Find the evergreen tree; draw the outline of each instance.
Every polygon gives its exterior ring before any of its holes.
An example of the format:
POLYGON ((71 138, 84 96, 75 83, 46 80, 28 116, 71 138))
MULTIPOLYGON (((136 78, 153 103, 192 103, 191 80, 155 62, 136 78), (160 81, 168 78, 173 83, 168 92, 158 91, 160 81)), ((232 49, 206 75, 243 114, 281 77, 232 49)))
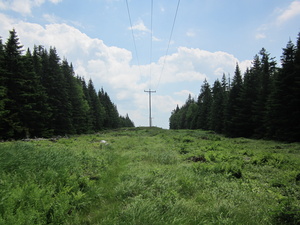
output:
POLYGON ((0 37, 0 138, 5 136, 6 132, 6 131, 4 128, 6 124, 5 123, 5 119, 7 115, 8 111, 5 109, 5 105, 8 100, 7 93, 6 82, 8 77, 7 72, 5 68, 5 64, 4 59, 5 61, 5 56, 4 47, 2 43, 2 39, 0 37))
POLYGON ((291 132, 290 140, 295 141, 300 141, 300 122, 299 118, 300 112, 300 65, 300 32, 298 33, 297 46, 295 56, 295 64, 294 81, 292 87, 292 95, 291 108, 292 114, 289 121, 293 121, 292 124, 290 132, 291 132))
POLYGON ((269 136, 278 140, 295 141, 299 141, 299 130, 297 130, 297 126, 299 114, 295 115, 297 113, 299 105, 293 104, 300 101, 296 97, 300 95, 294 91, 297 91, 297 79, 299 79, 299 75, 297 74, 295 65, 296 59, 296 47, 290 40, 287 45, 283 50, 282 61, 282 67, 275 78, 274 88, 270 96, 268 107, 268 130, 269 136))
POLYGON ((47 136, 48 132, 47 133, 47 128, 45 125, 45 121, 49 119, 49 115, 47 111, 49 109, 46 102, 47 101, 47 97, 43 87, 42 88, 41 82, 39 76, 35 72, 34 67, 33 58, 29 49, 28 49, 25 56, 22 56, 24 64, 24 70, 23 75, 25 80, 23 85, 24 91, 24 95, 18 97, 22 100, 21 115, 22 115, 21 120, 23 124, 26 129, 26 137, 32 137, 37 136, 35 137, 47 136))
POLYGON ((205 79, 203 84, 201 88, 200 95, 199 95, 197 104, 198 104, 197 123, 197 128, 204 129, 206 130, 209 129, 210 119, 210 113, 212 102, 212 96, 210 86, 206 79, 205 79))
POLYGON ((105 93, 102 87, 101 91, 98 92, 98 96, 100 101, 103 106, 105 111, 105 115, 103 125, 106 128, 115 128, 119 127, 120 124, 118 123, 120 122, 119 118, 119 114, 117 108, 112 102, 110 98, 106 92, 105 93))
POLYGON ((100 102, 100 101, 95 90, 92 80, 89 80, 88 87, 88 95, 90 99, 89 105, 90 109, 90 114, 92 125, 93 131, 98 131, 102 129, 103 129, 103 125, 105 112, 104 108, 100 102))
POLYGON ((224 90, 219 80, 216 80, 214 83, 212 90, 213 95, 213 99, 211 107, 210 120, 210 129, 215 131, 219 133, 221 133, 223 129, 224 119, 224 90))
POLYGON ((226 116, 225 131, 227 135, 232 136, 240 136, 241 130, 241 119, 239 116, 239 109, 241 108, 242 104, 240 94, 241 96, 242 84, 242 79, 240 70, 238 64, 236 66, 235 74, 233 80, 231 89, 229 93, 228 104, 227 102, 226 112, 226 116))
POLYGON ((67 88, 66 80, 62 71, 60 63, 60 59, 57 53, 55 48, 50 48, 49 56, 45 50, 42 57, 43 69, 43 74, 42 81, 43 85, 46 89, 48 97, 48 103, 50 107, 51 111, 51 117, 49 127, 51 129, 53 129, 55 135, 62 135, 70 133, 73 130, 71 118, 71 106, 68 95, 67 88))
POLYGON ((178 105, 177 104, 176 109, 174 109, 171 113, 171 115, 169 119, 169 125, 170 129, 180 129, 180 119, 179 112, 180 110, 178 105))
POLYGON ((121 116, 119 116, 119 121, 120 127, 134 127, 134 124, 130 119, 127 113, 125 117, 121 116))
POLYGON ((226 76, 224 73, 222 77, 222 83, 221 81, 222 87, 223 95, 222 112, 219 112, 223 114, 222 128, 221 132, 224 133, 225 133, 226 118, 227 112, 227 105, 229 96, 230 86, 227 82, 226 76))
POLYGON ((261 67, 258 73, 258 80, 256 84, 256 88, 253 85, 253 89, 256 89, 257 94, 254 103, 252 112, 253 114, 253 119, 254 135, 261 138, 266 135, 266 125, 265 127, 267 116, 267 101, 269 97, 271 89, 271 85, 274 74, 276 70, 276 63, 274 58, 270 58, 269 54, 264 48, 260 51, 261 59, 261 67))
POLYGON ((23 75, 23 64, 21 55, 23 46, 20 43, 15 30, 12 30, 8 39, 5 45, 4 57, 5 69, 6 71, 4 79, 7 92, 7 100, 5 103, 4 111, 8 112, 7 113, 3 122, 3 130, 5 130, 4 138, 20 138, 25 136, 25 128, 21 120, 21 109, 24 98, 19 97, 24 95, 24 85, 25 81, 23 75))
POLYGON ((197 113, 198 109, 198 107, 194 99, 192 99, 190 93, 187 101, 186 104, 186 114, 185 129, 194 129, 195 114, 197 113))
POLYGON ((63 60, 62 65, 62 69, 64 76, 65 77, 67 86, 66 86, 69 98, 71 111, 71 118, 74 130, 69 132, 73 132, 78 134, 87 133, 88 131, 88 127, 86 121, 86 117, 88 116, 89 108, 88 102, 85 98, 82 86, 80 81, 76 77, 75 79, 74 73, 73 66, 68 64, 67 60, 63 60))

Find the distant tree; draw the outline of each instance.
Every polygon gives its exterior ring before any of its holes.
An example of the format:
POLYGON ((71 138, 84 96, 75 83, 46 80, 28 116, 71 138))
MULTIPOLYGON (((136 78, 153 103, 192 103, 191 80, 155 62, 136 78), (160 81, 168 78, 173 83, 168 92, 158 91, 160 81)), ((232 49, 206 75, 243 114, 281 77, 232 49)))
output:
POLYGON ((196 118, 197 124, 197 128, 204 129, 206 130, 209 129, 210 119, 210 113, 212 102, 212 98, 211 89, 209 84, 206 79, 205 79, 202 86, 201 87, 200 95, 199 95, 197 103, 198 105, 197 120, 196 118))
POLYGON ((180 129, 180 117, 179 112, 180 114, 180 110, 177 104, 176 109, 174 109, 171 113, 171 115, 169 119, 169 125, 170 129, 180 129))
POLYGON ((112 102, 110 98, 106 92, 105 93, 102 87, 101 91, 98 92, 98 96, 101 103, 104 106, 105 114, 103 125, 106 128, 116 128, 120 126, 119 122, 119 114, 117 108, 112 102))
POLYGON ((100 99, 99 99, 94 87, 92 80, 90 78, 88 85, 88 94, 90 99, 89 104, 90 110, 90 114, 92 121, 93 131, 98 131, 102 129, 103 129, 103 124, 104 120, 105 110, 101 103, 100 104, 100 99))
POLYGON ((125 117, 121 116, 119 116, 119 121, 120 127, 134 127, 134 124, 129 117, 127 113, 125 117))
POLYGON ((71 111, 71 119, 73 126, 74 130, 69 132, 80 134, 85 133, 89 132, 88 131, 88 127, 86 123, 86 117, 88 116, 89 108, 88 102, 85 98, 83 90, 81 83, 74 75, 74 73, 73 66, 68 64, 67 60, 63 60, 61 67, 62 67, 62 71, 66 80, 66 82, 67 86, 66 86, 71 106, 70 105, 71 111))
POLYGON ((209 119, 210 123, 209 126, 211 130, 213 130, 219 133, 221 133, 223 129, 224 119, 224 93, 225 95, 224 89, 222 86, 222 85, 219 80, 216 80, 214 83, 212 90, 213 99, 211 107, 210 120, 209 119))

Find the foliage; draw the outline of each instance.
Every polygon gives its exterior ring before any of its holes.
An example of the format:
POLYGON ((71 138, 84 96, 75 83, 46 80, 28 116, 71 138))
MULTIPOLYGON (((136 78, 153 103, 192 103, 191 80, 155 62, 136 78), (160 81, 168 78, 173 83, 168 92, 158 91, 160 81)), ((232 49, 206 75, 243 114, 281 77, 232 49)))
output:
POLYGON ((176 109, 172 111, 170 118, 170 129, 200 129, 211 130, 232 137, 240 137, 263 138, 291 142, 300 141, 300 121, 298 118, 300 114, 299 107, 300 101, 300 32, 296 47, 290 40, 283 50, 281 69, 276 67, 276 62, 264 48, 254 58, 252 67, 247 69, 243 77, 237 64, 232 84, 227 84, 225 75, 223 74, 222 83, 217 79, 211 89, 206 79, 201 88, 197 103, 197 107, 194 107, 194 100, 189 97, 186 103, 181 107, 176 106, 176 109), (187 112, 190 106, 193 107, 189 112, 189 117, 187 118, 187 112))
POLYGON ((23 47, 20 43, 16 31, 12 30, 6 43, 2 44, 1 38, 0 41, 0 139, 18 139, 32 137, 50 137, 54 135, 77 134, 89 133, 110 128, 116 128, 126 126, 134 126, 127 114, 126 118, 120 117, 116 107, 111 101, 107 93, 102 90, 103 97, 98 96, 91 80, 86 84, 83 78, 75 77, 72 64, 69 64, 66 59, 61 60, 57 53, 56 49, 51 47, 48 52, 43 46, 35 46, 32 54, 29 48, 23 56, 23 47))
POLYGON ((0 144, 0 224, 161 224, 299 224, 300 210, 300 147, 298 143, 287 143, 239 138, 230 138, 202 130, 165 130, 153 127, 151 128, 136 128, 116 129, 92 135, 73 136, 59 139, 39 139, 26 142, 4 142, 0 144), (106 143, 100 142, 105 139, 106 143))

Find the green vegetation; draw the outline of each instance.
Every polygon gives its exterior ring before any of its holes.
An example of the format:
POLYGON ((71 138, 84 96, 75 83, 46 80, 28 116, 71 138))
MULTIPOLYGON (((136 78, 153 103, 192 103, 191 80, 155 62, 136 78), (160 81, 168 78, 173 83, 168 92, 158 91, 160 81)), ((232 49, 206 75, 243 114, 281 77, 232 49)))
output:
POLYGON ((299 121, 300 109, 300 32, 295 46, 290 39, 287 45, 283 50, 280 67, 276 67, 276 62, 264 48, 260 50, 259 54, 254 57, 251 67, 247 69, 243 76, 237 63, 233 79, 227 79, 224 73, 221 82, 217 79, 212 86, 204 79, 197 101, 189 96, 185 104, 179 108, 178 105, 173 111, 169 119, 170 125, 170 129, 198 129, 211 130, 232 137, 265 138, 279 141, 300 142, 300 119, 299 121))
POLYGON ((117 109, 106 92, 102 89, 97 94, 91 78, 87 84, 83 77, 76 76, 71 63, 70 65, 66 59, 61 60, 56 51, 56 49, 51 47, 49 51, 42 46, 35 46, 32 54, 29 48, 23 56, 23 47, 20 43, 16 31, 12 30, 5 44, 3 44, 0 35, 0 140, 19 139, 37 137, 51 137, 54 135, 77 134, 84 134, 97 132, 100 130, 134 126, 128 115, 124 116, 120 116, 117 109))
POLYGON ((106 224, 266 224, 300 224, 300 143, 287 143, 239 138, 229 139, 213 133, 199 130, 165 130, 157 128, 130 128, 126 129, 108 131, 91 135, 73 136, 68 138, 9 142, 0 143, 0 224, 106 224), (108 143, 101 143, 103 139, 108 143))

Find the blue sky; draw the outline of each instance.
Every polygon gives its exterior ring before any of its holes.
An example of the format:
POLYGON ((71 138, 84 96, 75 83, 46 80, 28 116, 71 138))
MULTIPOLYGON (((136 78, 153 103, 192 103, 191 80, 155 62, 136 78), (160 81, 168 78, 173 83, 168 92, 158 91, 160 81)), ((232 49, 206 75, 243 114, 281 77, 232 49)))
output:
POLYGON ((204 78, 211 84, 217 79, 221 79, 223 73, 233 75, 236 62, 243 71, 249 67, 254 56, 263 46, 279 63, 282 50, 290 38, 294 43, 300 30, 300 0, 181 0, 172 37, 169 44, 169 40, 178 0, 153 0, 152 29, 151 34, 151 0, 128 0, 132 26, 130 24, 125 0, 0 0, 0 35, 5 43, 10 29, 15 28, 23 45, 32 49, 34 45, 42 45, 46 47, 55 46, 60 57, 72 62, 76 73, 88 79, 92 78, 96 89, 104 88, 118 108, 121 115, 128 113, 136 126, 148 126, 148 95, 144 91, 150 88, 156 91, 152 99, 152 107, 153 125, 168 129, 168 120, 172 110, 178 105, 182 105, 190 93, 194 98, 198 95, 204 78), (136 52, 133 42, 132 31, 136 45, 136 52))

